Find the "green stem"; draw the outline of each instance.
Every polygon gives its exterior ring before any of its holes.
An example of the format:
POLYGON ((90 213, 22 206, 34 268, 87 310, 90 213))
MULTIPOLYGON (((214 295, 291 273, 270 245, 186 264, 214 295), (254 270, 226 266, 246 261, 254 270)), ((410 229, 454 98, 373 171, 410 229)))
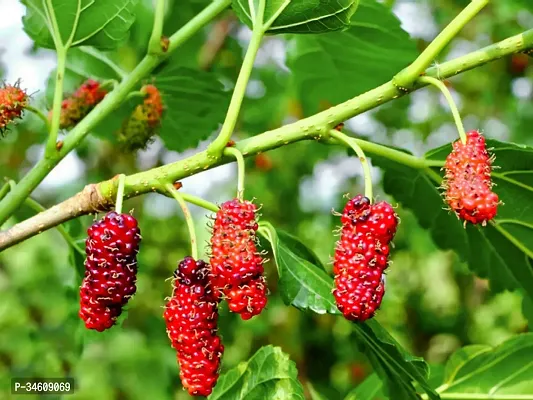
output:
POLYGON ((365 195, 372 203, 373 199, 373 191, 370 164, 364 152, 355 140, 340 132, 336 130, 331 130, 330 135, 347 146, 351 147, 354 150, 358 157, 363 169, 365 186, 365 195))
POLYGON ((224 148, 224 155, 229 155, 235 157, 237 163, 238 173, 237 197, 242 202, 244 197, 245 179, 245 163, 244 158, 241 152, 237 149, 232 147, 224 148))
POLYGON ((10 188, 10 184, 11 183, 7 182, 0 188, 0 200, 9 192, 10 188))
POLYGON ((153 30, 149 42, 148 53, 154 55, 158 55, 164 53, 161 45, 161 38, 163 34, 163 29, 165 6, 165 0, 157 0, 155 9, 153 30))
MULTIPOLYGON (((332 127, 348 119, 403 96, 405 93, 398 90, 391 81, 322 112, 276 129, 259 134, 239 142, 235 146, 245 158, 303 140, 315 140, 322 136, 326 136, 332 127)), ((126 182, 125 198, 129 198, 153 191, 153 189, 198 173, 233 161, 230 157, 214 158, 206 150, 177 162, 128 176, 126 182)), ((443 63, 438 68, 430 68, 425 75, 445 79, 508 55, 533 49, 533 29, 525 32, 453 60, 443 63)), ((77 212, 72 216, 72 198, 65 201, 65 210, 60 209, 63 203, 56 205, 61 211, 39 218, 35 226, 32 218, 21 223, 22 227, 12 228, 8 231, 0 233, 0 250, 7 248, 25 239, 67 220, 78 216, 93 213, 95 203, 82 196, 79 202, 75 202, 77 212)), ((0 204, 0 224, 5 221, 31 191, 55 165, 48 160, 41 160, 15 189, 8 194, 0 204)), ((367 154, 371 153, 383 156, 412 168, 441 167, 444 162, 420 159, 409 154, 377 144, 358 139, 354 139, 367 154)), ((114 179, 98 183, 97 190, 101 197, 100 204, 107 205, 113 202, 117 188, 114 179)), ((428 85, 418 81, 412 91, 428 85)), ((103 103, 109 97, 115 95, 115 91, 104 98, 103 103)), ((130 87, 124 96, 131 91, 130 87)))
POLYGON ((195 231, 194 221, 191 215, 187 205, 184 199, 180 193, 175 188, 171 183, 166 185, 166 188, 169 192, 179 204, 183 212, 188 228, 190 236, 191 246, 191 256, 196 260, 198 260, 198 256, 197 239, 195 231))
POLYGON ((123 174, 121 174, 118 179, 118 186, 116 199, 115 204, 115 210, 118 214, 122 214, 122 209, 124 193, 125 185, 125 180, 126 176, 123 174))
POLYGON ((470 4, 435 38, 413 63, 399 73, 393 78, 393 82, 397 88, 408 89, 412 87, 415 81, 431 64, 434 60, 467 23, 473 19, 489 2, 489 0, 472 0, 470 4))
POLYGON ((466 145, 466 136, 463 124, 461 118, 460 114, 456 105, 450 92, 446 86, 443 82, 435 78, 431 77, 422 77, 418 79, 421 83, 426 83, 436 87, 440 90, 446 99, 448 103, 454 118, 457 129, 462 142, 466 145))
POLYGON ((57 63, 55 87, 53 103, 52 119, 50 124, 49 135, 45 155, 46 158, 52 158, 57 152, 56 144, 59 130, 60 121, 61 105, 63 98, 63 86, 66 63, 66 57, 67 51, 63 48, 57 48, 57 63))
MULTIPOLYGON (((164 58, 147 55, 127 77, 110 93, 81 121, 69 132, 60 151, 56 151, 54 142, 54 152, 39 161, 22 180, 18 183, 16 188, 7 195, 0 204, 0 224, 4 223, 9 217, 56 165, 87 136, 96 125, 117 108, 140 80, 151 72, 164 58)), ((215 0, 169 38, 170 44, 166 56, 176 49, 223 11, 231 4, 231 0, 215 0)))
POLYGON ((225 147, 230 140, 236 125, 248 82, 252 71, 255 59, 261 44, 264 33, 263 24, 263 19, 265 4, 265 0, 260 0, 260 5, 254 21, 254 26, 251 39, 233 92, 225 119, 218 137, 208 146, 208 153, 213 157, 219 157, 223 152, 225 147))
POLYGON ((29 106, 29 105, 25 107, 25 110, 31 112, 43 121, 47 130, 50 130, 48 118, 38 109, 32 106, 29 106))
POLYGON ((215 213, 219 211, 219 207, 215 204, 203 199, 189 194, 183 193, 181 193, 181 197, 186 201, 190 203, 211 211, 215 212, 215 213))
POLYGON ((132 99, 135 98, 145 98, 147 94, 140 91, 132 91, 126 96, 126 100, 132 99))

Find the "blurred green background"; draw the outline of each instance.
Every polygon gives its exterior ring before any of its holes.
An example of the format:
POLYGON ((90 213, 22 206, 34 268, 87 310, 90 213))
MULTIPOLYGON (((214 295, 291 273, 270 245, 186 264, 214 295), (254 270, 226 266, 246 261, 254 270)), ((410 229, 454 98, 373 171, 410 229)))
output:
MULTIPOLYGON (((70 399, 186 399, 190 397, 181 389, 174 349, 170 347, 162 317, 162 307, 171 290, 168 280, 178 261, 189 254, 188 233, 176 203, 153 194, 126 201, 125 210, 134 209, 143 235, 139 257, 138 290, 118 326, 105 333, 87 332, 77 315, 79 279, 73 266, 84 261, 72 256, 66 243, 54 229, 0 253, 0 398, 9 398, 10 377, 74 377, 80 387, 70 399)), ((521 313, 522 299, 520 293, 491 294, 487 282, 473 276, 452 252, 439 251, 411 214, 399 208, 401 222, 386 283, 386 295, 377 318, 406 349, 433 364, 442 364, 453 351, 470 343, 497 344, 517 333, 527 331, 527 322, 521 313)), ((313 143, 298 143, 247 160, 246 196, 262 205, 262 218, 297 236, 329 263, 336 238, 332 233, 339 221, 330 211, 343 209, 344 193, 357 194, 364 190, 357 159, 347 157, 344 150, 313 143)), ((307 314, 284 305, 276 290, 276 269, 270 262, 265 266, 271 294, 266 312, 245 323, 222 307, 219 325, 225 347, 223 372, 250 357, 262 344, 280 345, 297 364, 301 383, 310 382, 330 400, 341 399, 373 371, 357 348, 348 322, 335 316, 307 314)), ((533 145, 530 129, 533 122, 531 58, 521 54, 486 65, 451 80, 467 129, 482 128, 488 137, 533 145)), ((403 146, 417 154, 455 139, 453 121, 439 94, 429 88, 349 121, 345 129, 378 142, 403 146)), ((292 86, 291 75, 278 59, 284 57, 283 37, 267 38, 246 99, 236 138, 244 138, 305 116, 302 95, 292 86)), ((61 171, 68 166, 60 163, 54 183, 43 184, 34 195, 46 208, 71 196, 90 183, 152 167, 192 154, 192 150, 180 153, 165 150, 159 141, 140 155, 117 154, 111 142, 91 137, 76 152, 76 165, 82 165, 79 175, 62 183, 61 171)), ((230 88, 237 77, 248 35, 228 13, 218 25, 211 25, 186 44, 167 62, 197 68, 208 65, 230 88), (231 32, 211 60, 206 60, 206 41, 211 31, 229 26, 231 32)), ((533 15, 522 12, 518 2, 496 1, 467 27, 441 57, 441 62, 525 30, 533 15)), ((44 135, 37 119, 30 117, 15 127, 0 142, 0 175, 18 180, 33 163, 44 135)), ((427 30, 409 31, 419 49, 466 5, 468 1, 387 1, 409 29, 420 19, 427 30)), ((184 180, 184 191, 198 194, 217 204, 235 196, 235 166, 226 166, 184 180)), ((151 1, 141 0, 130 40, 112 55, 123 68, 130 71, 144 55, 152 24, 151 1)), ((204 0, 170 1, 165 31, 173 32, 206 4, 204 0)), ((89 216, 64 224, 73 236, 82 240, 94 216, 89 216)), ((208 236, 206 211, 193 207, 203 254, 208 236)), ((23 205, 7 225, 29 217, 35 212, 23 205)), ((44 88, 33 96, 36 103, 49 108, 44 88)), ((374 170, 376 193, 381 200, 387 198, 379 188, 380 171, 374 170)), ((26 56, 39 60, 44 52, 29 48, 26 56)), ((4 57, 0 69, 9 68, 9 60, 4 57)))

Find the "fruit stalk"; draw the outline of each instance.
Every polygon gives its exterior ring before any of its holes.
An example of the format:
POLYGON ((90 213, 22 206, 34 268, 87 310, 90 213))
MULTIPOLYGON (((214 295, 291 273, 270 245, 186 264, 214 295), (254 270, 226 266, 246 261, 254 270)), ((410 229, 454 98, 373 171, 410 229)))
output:
POLYGON ((224 150, 224 155, 230 155, 236 158, 238 174, 237 191, 237 197, 241 202, 244 196, 245 180, 245 163, 244 158, 241 152, 237 148, 229 147, 224 150))
POLYGON ((347 146, 351 147, 357 155, 362 166, 363 170, 365 186, 365 196, 372 201, 373 197, 373 191, 370 164, 362 148, 358 145, 356 141, 344 134, 336 130, 329 131, 331 136, 347 146))
POLYGON ((423 77, 419 78, 420 82, 429 84, 434 86, 440 90, 447 101, 451 111, 461 140, 463 144, 466 144, 467 139, 461 117, 456 104, 450 92, 446 86, 443 82, 435 78, 431 77, 423 77))
POLYGON ((190 237, 191 247, 191 252, 192 256, 195 260, 198 259, 197 237, 195 230, 194 221, 187 205, 185 201, 181 195, 178 191, 173 185, 169 183, 165 186, 167 190, 178 203, 182 210, 188 227, 190 237))

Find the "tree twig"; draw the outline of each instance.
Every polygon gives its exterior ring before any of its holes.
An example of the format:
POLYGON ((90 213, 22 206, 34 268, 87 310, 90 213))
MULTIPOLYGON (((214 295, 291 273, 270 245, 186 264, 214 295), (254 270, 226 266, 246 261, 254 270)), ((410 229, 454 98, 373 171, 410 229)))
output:
MULTIPOLYGON (((328 138, 329 131, 341 122, 406 94, 397 89, 391 81, 370 91, 315 115, 296 122, 252 137, 239 142, 234 146, 246 157, 270 150, 302 140, 316 140, 328 138)), ((53 227, 58 224, 85 214, 108 209, 113 204, 117 188, 116 182, 112 179, 95 185, 90 185, 73 197, 33 217, 14 226, 7 231, 0 233, 0 251, 37 234, 53 227)), ((235 161, 231 156, 215 160, 204 151, 183 160, 147 171, 127 176, 125 198, 129 198, 153 191, 160 191, 162 185, 182 179, 208 169, 235 161)), ((533 47, 533 29, 456 59, 443 63, 437 68, 427 69, 426 75, 445 79, 509 55, 529 49, 533 47)), ((377 154, 397 161, 413 168, 426 168, 430 166, 437 166, 435 160, 424 160, 378 144, 356 139, 358 144, 368 154, 377 154)), ((411 92, 428 84, 419 81, 411 92)))

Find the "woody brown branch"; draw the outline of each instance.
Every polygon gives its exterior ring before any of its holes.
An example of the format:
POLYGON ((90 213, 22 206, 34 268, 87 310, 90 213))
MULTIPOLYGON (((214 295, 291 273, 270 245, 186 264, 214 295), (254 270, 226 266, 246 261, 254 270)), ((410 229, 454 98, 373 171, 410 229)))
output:
POLYGON ((0 249, 14 245, 26 239, 67 221, 80 216, 107 210, 113 205, 113 201, 107 199, 101 195, 96 184, 90 184, 74 196, 14 226, 8 230, 0 234, 0 249))

